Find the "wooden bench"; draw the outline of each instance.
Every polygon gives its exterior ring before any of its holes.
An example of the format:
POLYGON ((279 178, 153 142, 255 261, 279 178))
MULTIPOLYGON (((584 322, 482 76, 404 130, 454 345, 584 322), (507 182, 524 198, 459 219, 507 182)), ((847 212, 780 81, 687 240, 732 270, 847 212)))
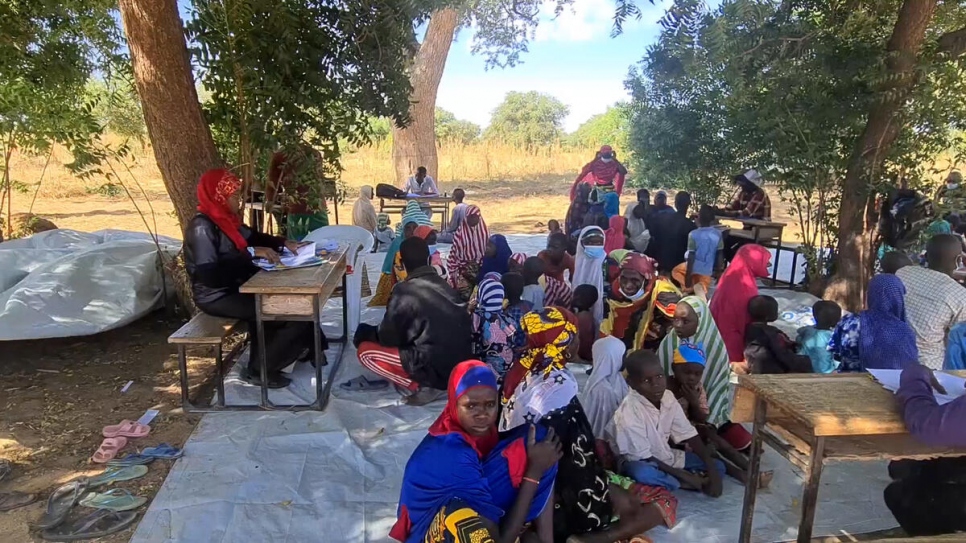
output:
POLYGON ((230 351, 227 357, 223 357, 223 341, 241 321, 235 319, 212 316, 204 313, 199 313, 186 323, 168 338, 168 343, 177 345, 179 364, 182 406, 186 412, 205 412, 227 410, 233 409, 225 405, 224 377, 226 372, 225 361, 234 359, 245 343, 241 342, 230 351), (186 350, 192 347, 214 347, 216 351, 217 381, 217 406, 200 407, 193 404, 189 397, 189 388, 186 350))

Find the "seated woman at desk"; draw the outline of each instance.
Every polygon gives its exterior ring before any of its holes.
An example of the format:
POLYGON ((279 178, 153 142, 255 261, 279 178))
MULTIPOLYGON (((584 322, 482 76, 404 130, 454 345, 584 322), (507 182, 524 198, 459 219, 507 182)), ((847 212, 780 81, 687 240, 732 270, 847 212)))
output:
MULTIPOLYGON (((762 187, 764 181, 761 175, 755 170, 749 170, 744 173, 734 177, 732 182, 739 187, 732 202, 727 208, 717 210, 719 215, 728 217, 764 220, 771 220, 771 208, 770 199, 762 187)), ((725 257, 730 262, 734 257, 738 249, 743 245, 752 242, 748 239, 730 235, 725 238, 725 257)), ((743 228, 749 230, 749 226, 743 228)))
MULTIPOLYGON (((253 262, 256 257, 277 263, 281 249, 298 250, 296 242, 253 231, 242 223, 239 214, 241 207, 240 191, 242 183, 235 175, 223 168, 206 172, 201 178, 197 191, 199 213, 187 225, 184 240, 184 256, 187 272, 191 281, 194 301, 203 312, 216 316, 245 320, 249 325, 251 344, 248 368, 242 372, 243 378, 254 384, 262 383, 260 371, 260 338, 253 332, 256 316, 254 295, 240 293, 238 288, 260 270, 253 262)), ((302 322, 280 323, 267 321, 264 325, 268 374, 266 381, 268 388, 285 388, 291 381, 279 373, 281 369, 291 364, 307 350, 311 353, 313 334, 312 323, 302 322)), ((328 347, 323 335, 323 349, 328 347)))
MULTIPOLYGON (((889 466, 889 473, 893 481, 884 491, 884 500, 903 530, 910 536, 925 536, 966 531, 966 458, 956 457, 921 461, 907 460, 892 461, 889 466)), ((966 396, 961 396, 943 406, 938 404, 932 389, 944 393, 929 368, 916 364, 902 371, 899 389, 896 394, 905 423, 909 431, 917 440, 932 446, 966 448, 966 396)))

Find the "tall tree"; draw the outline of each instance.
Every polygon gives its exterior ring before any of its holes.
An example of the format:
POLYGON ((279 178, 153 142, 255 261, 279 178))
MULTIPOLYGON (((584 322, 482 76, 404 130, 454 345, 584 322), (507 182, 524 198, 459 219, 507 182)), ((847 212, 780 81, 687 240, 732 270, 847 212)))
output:
POLYGON ((494 109, 491 122, 485 133, 486 138, 498 139, 525 148, 533 148, 551 144, 559 140, 563 135, 563 121, 569 113, 569 108, 559 100, 549 95, 533 91, 527 92, 512 91, 507 94, 503 102, 494 109))
POLYGON ((201 175, 209 169, 223 166, 199 101, 193 78, 183 25, 178 11, 177 0, 118 0, 133 65, 135 82, 141 101, 148 133, 159 169, 181 225, 185 225, 197 212, 196 186, 201 175))

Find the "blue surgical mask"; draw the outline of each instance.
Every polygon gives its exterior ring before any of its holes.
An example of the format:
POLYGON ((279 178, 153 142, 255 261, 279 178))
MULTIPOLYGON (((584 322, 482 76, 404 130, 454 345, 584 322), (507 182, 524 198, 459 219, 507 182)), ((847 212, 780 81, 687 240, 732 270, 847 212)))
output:
POLYGON ((625 292, 622 287, 619 289, 622 294, 631 301, 635 302, 641 299, 645 294, 643 286, 634 294, 629 294, 625 292))
POLYGON ((431 255, 437 252, 438 252, 437 245, 429 245, 428 248, 431 255))
POLYGON ((586 256, 592 259, 603 259, 605 256, 605 251, 603 246, 583 246, 583 250, 586 256))

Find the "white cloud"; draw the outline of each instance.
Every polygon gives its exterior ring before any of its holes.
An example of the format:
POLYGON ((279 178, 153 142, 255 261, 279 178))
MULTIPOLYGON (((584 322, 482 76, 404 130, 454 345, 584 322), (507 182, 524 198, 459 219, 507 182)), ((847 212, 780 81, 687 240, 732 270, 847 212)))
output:
POLYGON ((556 0, 545 0, 541 9, 541 21, 535 33, 535 41, 540 42, 545 41, 578 42, 589 41, 608 36, 611 31, 613 24, 614 5, 611 0, 581 0, 569 6, 565 7, 563 12, 555 19, 553 15, 556 4, 556 0))

